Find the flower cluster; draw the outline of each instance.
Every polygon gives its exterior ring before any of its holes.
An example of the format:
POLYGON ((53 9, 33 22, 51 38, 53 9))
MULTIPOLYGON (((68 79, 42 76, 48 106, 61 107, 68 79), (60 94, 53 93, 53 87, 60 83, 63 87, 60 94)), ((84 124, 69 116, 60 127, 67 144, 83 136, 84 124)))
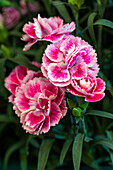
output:
POLYGON ((49 80, 44 77, 40 71, 36 73, 36 72, 29 70, 26 68, 22 66, 17 66, 10 74, 5 80, 5 87, 13 94, 9 97, 9 101, 15 105, 13 107, 16 113, 20 118, 20 122, 23 124, 23 128, 28 132, 34 134, 44 133, 48 132, 51 126, 55 126, 59 121, 66 114, 67 110, 66 103, 64 99, 65 92, 62 88, 54 86, 53 84, 49 82, 49 80))
POLYGON ((24 51, 30 49, 32 45, 38 41, 44 40, 52 42, 50 45, 48 45, 43 55, 42 61, 41 65, 35 62, 32 63, 41 68, 42 74, 40 71, 36 72, 30 70, 22 66, 17 66, 10 74, 5 80, 5 87, 13 94, 9 97, 9 101, 15 105, 13 107, 16 113, 19 117, 24 129, 30 133, 37 134, 48 132, 51 126, 55 126, 62 117, 66 115, 67 109, 65 99, 65 92, 69 92, 76 96, 80 96, 85 98, 85 101, 93 102, 101 100, 105 95, 104 91, 105 89, 105 83, 102 79, 97 77, 99 70, 99 66, 97 62, 97 55, 93 47, 79 37, 76 37, 70 34, 75 28, 74 21, 70 24, 63 24, 63 20, 58 17, 42 18, 38 14, 38 19, 34 18, 34 23, 29 22, 29 23, 24 25, 23 30, 26 34, 23 35, 22 40, 28 42, 23 49, 24 51))

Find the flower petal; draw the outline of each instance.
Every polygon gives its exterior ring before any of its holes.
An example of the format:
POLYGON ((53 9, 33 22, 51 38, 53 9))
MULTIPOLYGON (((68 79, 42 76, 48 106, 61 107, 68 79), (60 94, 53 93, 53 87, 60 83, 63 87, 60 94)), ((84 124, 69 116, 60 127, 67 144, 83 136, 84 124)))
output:
POLYGON ((77 65, 72 67, 72 69, 70 71, 72 79, 74 79, 78 80, 87 76, 87 71, 86 64, 85 63, 81 63, 77 65))
POLYGON ((64 68, 62 67, 64 66, 60 66, 57 64, 53 63, 49 65, 48 70, 48 77, 53 81, 61 82, 65 82, 70 80, 70 75, 68 69, 64 68))
POLYGON ((60 120, 62 115, 59 107, 55 102, 52 102, 51 104, 50 117, 50 122, 51 126, 55 126, 57 123, 58 125, 58 123, 60 120))
POLYGON ((95 90, 95 93, 99 93, 104 91, 105 89, 105 82, 100 78, 95 79, 97 80, 97 86, 95 90))
POLYGON ((59 47, 59 43, 55 43, 57 44, 51 44, 46 48, 45 52, 46 56, 50 59, 49 60, 56 62, 59 62, 64 60, 64 56, 62 52, 60 51, 59 47))
POLYGON ((85 101, 94 102, 98 101, 104 98, 105 94, 106 93, 98 93, 100 94, 95 94, 92 96, 90 95, 85 98, 85 101))
POLYGON ((30 41, 24 46, 23 51, 26 51, 30 49, 32 45, 36 43, 38 40, 39 39, 33 39, 30 41))

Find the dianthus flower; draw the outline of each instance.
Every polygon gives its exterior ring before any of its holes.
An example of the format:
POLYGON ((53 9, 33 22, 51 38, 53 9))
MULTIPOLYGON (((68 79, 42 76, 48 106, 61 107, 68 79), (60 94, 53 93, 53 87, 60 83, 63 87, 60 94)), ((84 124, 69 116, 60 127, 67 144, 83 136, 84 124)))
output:
POLYGON ((104 91, 105 89, 105 82, 100 78, 93 77, 89 76, 85 77, 81 77, 81 78, 77 80, 77 79, 73 77, 72 81, 71 82, 71 86, 70 84, 67 88, 67 91, 73 94, 74 95, 78 96, 85 97, 85 101, 93 102, 101 100, 105 95, 104 91))
MULTIPOLYGON (((29 70, 25 67, 20 65, 17 66, 17 68, 16 66, 5 80, 5 87, 13 94, 9 97, 9 101, 13 103, 13 100, 16 93, 17 88, 21 86, 22 83, 25 83, 30 80, 34 78, 35 77, 43 76, 41 75, 43 74, 39 72, 41 71, 36 72, 29 70)), ((40 64, 36 62, 33 62, 31 63, 40 68, 41 65, 40 64)))
MULTIPOLYGON (((24 129, 28 132, 32 134, 36 134, 45 133, 49 131, 51 126, 55 126, 66 113, 67 111, 66 103, 64 99, 65 91, 61 88, 57 87, 52 84, 45 78, 43 76, 40 72, 36 72, 29 70, 26 68, 22 66, 17 66, 10 74, 5 80, 5 87, 13 94, 9 97, 9 101, 13 103, 14 104, 13 109, 14 109, 16 114, 20 117, 20 122, 21 122, 24 129)), ((37 65, 36 63, 33 64, 37 65)))
POLYGON ((51 44, 46 48, 45 53, 42 59, 43 63, 41 68, 43 73, 45 77, 49 78, 50 81, 55 85, 61 87, 65 87, 70 84, 73 78, 73 76, 78 80, 87 76, 88 75, 96 77, 99 70, 97 62, 97 54, 96 54, 94 49, 86 42, 79 37, 69 36, 68 35, 65 39, 53 44, 51 44))
POLYGON ((12 7, 6 7, 8 8, 3 8, 4 23, 7 29, 11 29, 13 27, 17 24, 21 17, 21 16, 19 12, 16 8, 12 7))
POLYGON ((29 22, 29 23, 24 25, 23 30, 26 34, 24 34, 21 40, 26 41, 28 41, 27 46, 26 44, 23 50, 25 51, 31 48, 32 45, 38 41, 43 40, 49 41, 52 42, 56 42, 60 40, 66 35, 67 35, 73 31, 74 31, 75 27, 74 21, 69 24, 67 24, 63 25, 63 21, 62 19, 58 17, 43 18, 42 19, 40 15, 38 15, 38 19, 36 18, 34 18, 34 23, 29 22))

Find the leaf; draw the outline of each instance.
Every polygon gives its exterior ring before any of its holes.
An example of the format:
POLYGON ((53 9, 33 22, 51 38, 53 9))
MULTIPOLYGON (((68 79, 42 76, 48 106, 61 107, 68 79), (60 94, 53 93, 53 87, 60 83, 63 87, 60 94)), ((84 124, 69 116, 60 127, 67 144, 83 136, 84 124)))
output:
POLYGON ((1 49, 3 52, 4 57, 10 58, 11 56, 10 50, 4 45, 2 43, 1 48, 1 49))
POLYGON ((79 9, 80 9, 80 8, 83 4, 85 0, 68 0, 69 3, 73 5, 77 5, 79 9))
POLYGON ((26 67, 30 69, 30 70, 37 71, 39 70, 39 68, 32 64, 30 62, 28 58, 22 55, 19 55, 14 58, 10 58, 10 60, 8 57, 8 61, 9 60, 15 63, 26 67))
POLYGON ((92 12, 88 18, 88 23, 87 23, 90 36, 92 39, 95 46, 96 44, 96 40, 94 31, 93 24, 94 19, 97 14, 94 12, 93 13, 92 12))
POLYGON ((84 136, 83 134, 79 133, 75 138, 73 145, 72 151, 72 155, 74 167, 74 170, 79 170, 80 169, 80 165, 82 153, 82 148, 84 136))
POLYGON ((4 166, 6 170, 7 168, 8 161, 12 153, 16 151, 18 149, 23 145, 23 141, 20 141, 16 143, 11 146, 10 147, 7 151, 5 155, 4 162, 4 166))
POLYGON ((108 112, 101 111, 95 110, 91 110, 87 111, 88 112, 84 115, 91 115, 103 117, 113 119, 113 114, 108 112))
POLYGON ((71 110, 76 107, 76 105, 75 101, 74 101, 71 99, 67 98, 67 102, 69 107, 71 110))
POLYGON ((51 150, 52 145, 54 141, 54 139, 46 139, 42 141, 39 151, 38 160, 37 170, 44 170, 46 165, 50 150, 51 150))
POLYGON ((88 107, 89 103, 90 102, 83 101, 85 100, 81 97, 78 97, 78 103, 79 107, 84 108, 82 109, 86 109, 88 107))
POLYGON ((60 155, 60 164, 62 164, 65 158, 67 151, 68 151, 71 144, 73 140, 74 139, 67 139, 64 144, 60 155))
POLYGON ((61 16, 63 17, 66 22, 71 22, 71 19, 69 14, 63 2, 59 1, 54 1, 53 4, 56 8, 61 16))
POLYGON ((102 25, 113 29, 113 22, 106 19, 101 19, 97 20, 94 24, 95 25, 102 25))
POLYGON ((27 152, 26 147, 24 147, 20 149, 20 160, 21 170, 27 170, 27 152))
POLYGON ((104 139, 101 139, 95 142, 93 142, 93 146, 97 145, 98 144, 103 145, 107 147, 108 147, 108 148, 113 150, 113 141, 110 140, 106 138, 102 138, 104 139))
POLYGON ((10 2, 6 0, 0 0, 0 6, 4 6, 2 7, 7 6, 11 6, 11 2, 10 2))

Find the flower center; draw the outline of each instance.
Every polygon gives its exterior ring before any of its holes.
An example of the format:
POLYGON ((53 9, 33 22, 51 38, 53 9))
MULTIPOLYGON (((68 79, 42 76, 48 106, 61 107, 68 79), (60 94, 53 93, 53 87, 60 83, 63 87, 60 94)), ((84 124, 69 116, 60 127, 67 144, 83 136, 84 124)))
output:
POLYGON ((91 82, 88 80, 83 79, 81 80, 80 81, 80 86, 83 88, 87 89, 91 86, 91 82))

